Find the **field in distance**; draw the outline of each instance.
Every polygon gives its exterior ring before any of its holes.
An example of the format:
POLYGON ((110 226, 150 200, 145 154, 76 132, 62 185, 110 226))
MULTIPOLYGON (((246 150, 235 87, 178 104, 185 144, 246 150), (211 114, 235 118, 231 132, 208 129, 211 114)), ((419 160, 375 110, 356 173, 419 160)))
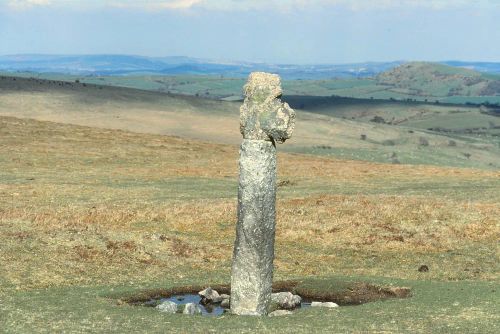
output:
MULTIPOLYGON (((431 164, 435 165, 497 169, 500 164, 499 122, 494 109, 476 106, 437 105, 430 103, 347 99, 296 95, 285 97, 298 111, 298 126, 292 139, 280 149, 290 152, 339 157, 349 159, 407 164, 431 164)), ((127 130, 144 133, 165 134, 213 142, 237 145, 241 139, 238 129, 238 110, 240 103, 215 100, 118 87, 101 86, 92 84, 13 77, 0 77, 0 115, 127 130)))
MULTIPOLYGON (((327 96, 334 96, 365 99, 411 101, 419 101, 433 103, 475 104, 496 105, 500 104, 500 75, 478 72, 473 70, 436 63, 413 62, 403 64, 371 77, 345 78, 310 80, 284 80, 283 85, 286 95, 327 96)), ((242 87, 246 79, 242 77, 226 77, 222 75, 137 75, 106 76, 96 75, 77 75, 22 72, 20 73, 3 73, 8 75, 74 82, 125 87, 178 94, 191 95, 212 99, 237 100, 242 98, 242 87)))

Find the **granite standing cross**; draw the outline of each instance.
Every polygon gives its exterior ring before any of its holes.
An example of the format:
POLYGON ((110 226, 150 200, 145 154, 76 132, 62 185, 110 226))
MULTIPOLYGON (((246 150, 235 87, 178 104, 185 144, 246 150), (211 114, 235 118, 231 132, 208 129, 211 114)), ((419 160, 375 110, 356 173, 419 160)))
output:
POLYGON ((240 315, 267 315, 272 289, 275 229, 276 175, 276 143, 282 143, 291 136, 295 123, 295 113, 288 105, 280 100, 282 92, 279 75, 258 72, 253 72, 244 88, 245 100, 240 109, 240 131, 244 137, 240 148, 238 204, 238 220, 236 230, 236 239, 234 247, 231 280, 231 312, 240 315))

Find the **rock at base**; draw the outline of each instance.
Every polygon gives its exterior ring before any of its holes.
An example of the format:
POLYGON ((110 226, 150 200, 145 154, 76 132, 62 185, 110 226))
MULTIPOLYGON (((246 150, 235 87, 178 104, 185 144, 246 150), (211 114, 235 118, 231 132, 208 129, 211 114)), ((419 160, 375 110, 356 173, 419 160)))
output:
POLYGON ((311 305, 311 307, 318 307, 331 308, 335 308, 339 307, 339 305, 335 303, 331 302, 312 302, 311 305))
POLYGON ((220 303, 220 307, 227 308, 231 307, 231 300, 228 298, 224 298, 220 303))
POLYGON ((271 302, 278 305, 276 306, 280 309, 294 309, 300 306, 302 300, 300 296, 292 294, 291 292, 281 292, 277 293, 272 293, 271 296, 271 302))
POLYGON ((216 290, 214 290, 210 287, 209 287, 197 293, 202 297, 202 304, 216 303, 220 303, 223 299, 216 290))
POLYGON ((163 313, 174 314, 177 312, 177 304, 171 301, 165 301, 163 302, 157 306, 156 307, 159 311, 163 313))
POLYGON ((202 313, 202 309, 197 304, 193 303, 186 303, 188 304, 185 304, 182 314, 193 315, 201 315, 202 313))
POLYGON ((290 315, 294 313, 292 311, 284 310, 277 310, 268 314, 269 317, 277 316, 281 316, 290 315))

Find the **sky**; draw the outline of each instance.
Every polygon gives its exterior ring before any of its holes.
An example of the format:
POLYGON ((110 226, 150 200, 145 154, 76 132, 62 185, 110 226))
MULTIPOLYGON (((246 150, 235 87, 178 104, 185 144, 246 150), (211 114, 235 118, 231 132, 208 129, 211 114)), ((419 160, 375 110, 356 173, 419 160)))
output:
POLYGON ((374 61, 414 60, 437 61, 452 60, 475 61, 500 61, 500 0, 226 0, 0 0, 0 55, 25 54, 122 54, 150 56, 187 56, 207 59, 294 64, 335 64, 374 61))

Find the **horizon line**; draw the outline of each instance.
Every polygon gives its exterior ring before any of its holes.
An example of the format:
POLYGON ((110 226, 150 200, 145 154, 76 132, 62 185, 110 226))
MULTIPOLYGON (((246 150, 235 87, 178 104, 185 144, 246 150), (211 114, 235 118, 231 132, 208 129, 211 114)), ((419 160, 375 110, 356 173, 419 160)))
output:
POLYGON ((0 57, 13 57, 28 56, 65 57, 107 56, 121 56, 142 58, 151 59, 174 58, 186 58, 196 60, 201 60, 209 62, 214 62, 218 63, 223 62, 244 63, 255 64, 280 65, 309 66, 314 65, 318 66, 325 65, 323 66, 332 65, 344 65, 378 63, 404 63, 417 62, 440 63, 452 62, 473 63, 500 63, 500 60, 496 61, 474 60, 446 59, 448 60, 423 60, 421 59, 417 60, 413 59, 379 60, 369 60, 353 62, 327 63, 323 62, 319 63, 286 63, 262 61, 234 60, 236 59, 221 59, 197 57, 182 55, 172 55, 150 56, 130 53, 78 53, 74 54, 56 53, 17 53, 15 54, 2 54, 0 57))

